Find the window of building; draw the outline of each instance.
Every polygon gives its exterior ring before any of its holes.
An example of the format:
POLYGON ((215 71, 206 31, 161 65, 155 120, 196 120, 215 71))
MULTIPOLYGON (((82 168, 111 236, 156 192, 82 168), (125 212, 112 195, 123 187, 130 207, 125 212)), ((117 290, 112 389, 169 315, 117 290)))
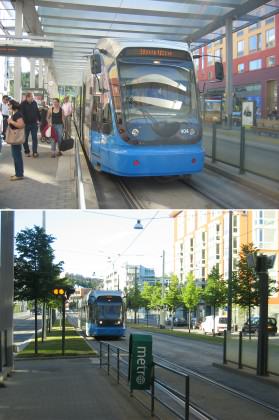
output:
POLYGON ((266 48, 270 48, 275 46, 275 28, 272 28, 266 31, 266 48))
POLYGON ((219 48, 215 50, 215 55, 216 57, 220 57, 222 60, 222 55, 223 49, 221 48, 219 48))
POLYGON ((237 233, 238 231, 238 217, 237 215, 233 215, 233 233, 237 233))
POLYGON ((265 20, 265 24, 268 25, 275 23, 274 22, 274 16, 270 17, 265 20))
POLYGON ((244 55, 244 40, 241 40, 237 42, 237 56, 239 57, 244 55))
POLYGON ((271 67, 276 65, 276 60, 275 56, 270 56, 268 57, 267 58, 267 67, 271 67))
POLYGON ((238 66, 238 73, 243 73, 245 68, 244 63, 239 63, 238 66))
POLYGON ((208 65, 212 65, 213 63, 213 58, 210 54, 210 52, 207 53, 209 54, 207 58, 208 65))
POLYGON ((220 258, 220 244, 217 243, 216 246, 216 260, 219 260, 220 258))
POLYGON ((249 52, 253 52, 261 50, 262 46, 262 34, 257 34, 250 37, 249 38, 249 52))
POLYGON ((262 61, 261 59, 257 59, 257 60, 250 61, 249 64, 249 70, 252 71, 257 70, 262 68, 262 61))
POLYGON ((202 233, 202 240, 203 246, 205 246, 206 238, 206 233, 204 230, 202 233))
POLYGON ((249 26, 249 31, 254 31, 252 30, 259 29, 261 26, 261 22, 258 22, 249 26))
POLYGON ((244 31, 242 30, 241 30, 237 32, 237 37, 243 36, 244 35, 244 31))
POLYGON ((216 239, 217 241, 220 240, 220 225, 218 224, 216 224, 216 239))
POLYGON ((212 72, 208 72, 208 80, 211 80, 212 78, 212 72))
POLYGON ((205 249, 202 249, 202 264, 205 264, 205 249))
POLYGON ((194 239, 192 238, 190 238, 190 252, 193 252, 194 248, 194 239))

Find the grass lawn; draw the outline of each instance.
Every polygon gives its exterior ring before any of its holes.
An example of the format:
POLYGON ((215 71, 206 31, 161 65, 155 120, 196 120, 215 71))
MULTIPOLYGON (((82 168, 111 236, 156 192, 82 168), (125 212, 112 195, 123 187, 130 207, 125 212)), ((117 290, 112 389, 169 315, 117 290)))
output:
MULTIPOLYGON (((61 338, 62 332, 59 326, 55 325, 50 333, 48 333, 45 342, 42 343, 40 336, 38 339, 38 353, 36 356, 34 353, 34 339, 17 355, 17 358, 24 357, 53 357, 62 355, 61 346, 61 338)), ((65 344, 65 356, 79 356, 90 355, 94 356, 96 353, 76 331, 74 327, 66 323, 65 344)))
POLYGON ((140 330, 144 330, 156 333, 181 337, 185 339, 189 339, 198 341, 207 342, 213 344, 223 344, 223 337, 221 336, 215 336, 204 335, 194 332, 189 333, 184 331, 180 331, 168 329, 160 329, 155 327, 138 324, 131 323, 127 323, 127 326, 131 328, 139 329, 140 330))

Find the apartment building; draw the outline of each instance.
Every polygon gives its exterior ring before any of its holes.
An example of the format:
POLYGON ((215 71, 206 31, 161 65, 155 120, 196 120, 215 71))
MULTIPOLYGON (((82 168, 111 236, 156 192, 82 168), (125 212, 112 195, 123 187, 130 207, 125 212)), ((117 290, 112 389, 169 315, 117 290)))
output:
MULTIPOLYGON (((174 211, 172 215, 174 219, 174 271, 177 275, 181 283, 185 282, 188 273, 193 273, 197 283, 200 287, 204 287, 207 278, 213 266, 218 266, 225 279, 228 279, 229 245, 229 210, 192 210, 174 211)), ((277 256, 273 269, 268 271, 270 276, 279 285, 279 234, 278 230, 279 222, 279 210, 236 210, 232 212, 232 266, 235 271, 239 257, 242 244, 252 243, 264 254, 277 256)), ((269 314, 279 317, 279 293, 269 298, 269 314)))
MULTIPOLYGON (((275 108, 279 109, 279 97, 278 93, 279 79, 279 15, 275 15, 254 24, 233 34, 233 67, 234 111, 240 111, 241 100, 254 100, 256 103, 258 117, 265 117, 275 108)), ((204 88, 205 96, 213 100, 219 98, 224 98, 225 90, 225 82, 212 83, 214 76, 214 64, 215 60, 219 61, 219 56, 224 64, 225 72, 226 70, 226 43, 225 38, 208 45, 199 50, 199 54, 204 55, 199 61, 197 71, 200 89, 204 88)))
POLYGON ((122 266, 116 267, 113 266, 112 270, 108 273, 105 279, 105 289, 110 290, 122 290, 132 287, 137 283, 139 289, 143 289, 144 282, 148 282, 150 284, 155 284, 155 272, 153 268, 150 268, 140 265, 123 264, 122 266))

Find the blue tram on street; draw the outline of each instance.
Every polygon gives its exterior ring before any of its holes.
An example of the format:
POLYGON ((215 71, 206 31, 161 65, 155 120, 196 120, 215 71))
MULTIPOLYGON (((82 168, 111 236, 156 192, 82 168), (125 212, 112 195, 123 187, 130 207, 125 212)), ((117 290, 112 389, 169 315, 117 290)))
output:
POLYGON ((125 335, 124 316, 124 311, 122 295, 122 291, 106 291, 96 290, 88 293, 84 298, 82 303, 80 319, 81 317, 81 327, 87 336, 100 337, 121 337, 125 335))
POLYGON ((81 137, 89 160, 96 170, 129 177, 153 176, 165 176, 189 174, 201 171, 204 165, 204 151, 202 145, 202 129, 194 67, 192 56, 185 43, 154 40, 150 41, 103 38, 99 41, 89 61, 84 76, 81 101, 82 105, 81 137))

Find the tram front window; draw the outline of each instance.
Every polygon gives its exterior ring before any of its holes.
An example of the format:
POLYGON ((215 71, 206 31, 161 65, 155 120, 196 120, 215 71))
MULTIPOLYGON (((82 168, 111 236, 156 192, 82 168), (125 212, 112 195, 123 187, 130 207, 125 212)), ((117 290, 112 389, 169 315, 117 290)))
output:
POLYGON ((119 72, 122 95, 123 108, 124 116, 127 128, 131 135, 143 141, 148 142, 156 141, 162 144, 168 140, 183 142, 189 140, 188 136, 187 125, 188 123, 193 129, 199 126, 199 121, 195 80, 192 68, 173 66, 175 65, 154 65, 127 63, 119 62, 119 72))
POLYGON ((103 302, 97 304, 97 308, 98 318, 100 320, 121 320, 122 318, 122 305, 119 303, 103 303, 103 302))

